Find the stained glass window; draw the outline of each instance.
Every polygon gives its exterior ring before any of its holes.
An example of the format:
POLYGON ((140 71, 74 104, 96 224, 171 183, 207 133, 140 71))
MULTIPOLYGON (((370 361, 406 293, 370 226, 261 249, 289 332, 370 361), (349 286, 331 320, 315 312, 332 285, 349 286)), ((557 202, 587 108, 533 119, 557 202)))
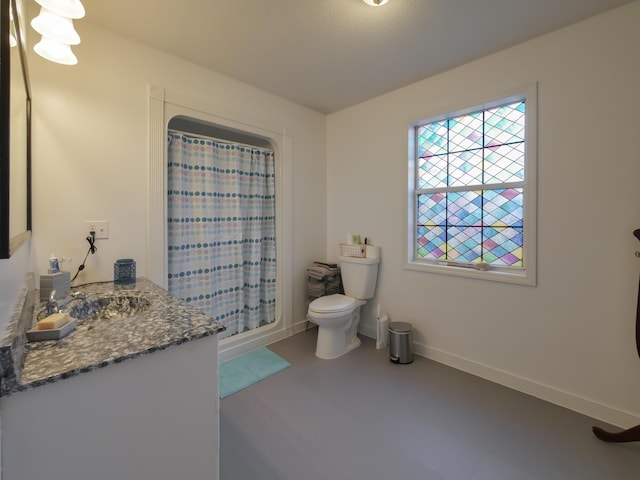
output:
POLYGON ((496 267, 524 267, 524 254, 525 140, 525 99, 415 126, 415 247, 415 260, 458 262, 467 264, 486 263, 496 267))

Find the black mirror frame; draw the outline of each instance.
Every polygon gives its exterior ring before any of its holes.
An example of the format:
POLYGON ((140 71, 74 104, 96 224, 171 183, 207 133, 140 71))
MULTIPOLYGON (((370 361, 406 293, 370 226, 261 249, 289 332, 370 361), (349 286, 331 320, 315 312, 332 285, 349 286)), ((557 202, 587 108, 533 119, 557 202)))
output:
POLYGON ((31 173, 31 93, 27 61, 26 48, 22 18, 15 19, 17 47, 20 55, 26 98, 26 177, 26 231, 11 237, 10 226, 10 141, 11 69, 10 58, 11 54, 10 37, 11 24, 10 19, 10 10, 16 11, 16 17, 20 14, 15 0, 0 0, 0 259, 8 258, 30 237, 32 228, 31 173))

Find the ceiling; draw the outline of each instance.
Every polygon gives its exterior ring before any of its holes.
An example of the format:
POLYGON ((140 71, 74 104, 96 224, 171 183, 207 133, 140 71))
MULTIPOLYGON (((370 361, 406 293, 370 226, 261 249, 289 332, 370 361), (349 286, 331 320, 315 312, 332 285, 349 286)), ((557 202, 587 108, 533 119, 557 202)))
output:
POLYGON ((75 22, 81 32, 79 22, 90 22, 135 40, 191 61, 227 76, 323 113, 330 113, 364 101, 478 58, 633 1, 629 0, 391 0, 383 7, 370 7, 361 0, 85 0, 86 18, 75 22))

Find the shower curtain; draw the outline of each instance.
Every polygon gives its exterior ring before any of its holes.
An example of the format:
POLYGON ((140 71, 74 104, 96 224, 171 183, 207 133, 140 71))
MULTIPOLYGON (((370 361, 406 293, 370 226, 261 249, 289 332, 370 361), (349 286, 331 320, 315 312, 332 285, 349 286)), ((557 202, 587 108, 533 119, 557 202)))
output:
POLYGON ((168 141, 168 290, 203 311, 227 328, 219 337, 223 338, 258 327, 275 321, 276 261, 275 215, 275 158, 272 150, 213 139, 170 129, 168 141))

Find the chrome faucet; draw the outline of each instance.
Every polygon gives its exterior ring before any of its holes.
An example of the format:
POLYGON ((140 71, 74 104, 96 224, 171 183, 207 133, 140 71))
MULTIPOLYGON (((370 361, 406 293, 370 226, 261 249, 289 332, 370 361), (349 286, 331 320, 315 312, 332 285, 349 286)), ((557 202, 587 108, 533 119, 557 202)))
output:
POLYGON ((83 300, 87 299, 87 295, 81 292, 74 292, 62 300, 61 299, 58 303, 58 312, 62 312, 63 308, 67 307, 69 304, 76 300, 83 300))
POLYGON ((48 299, 47 302, 46 308, 45 308, 47 316, 54 314, 59 312, 59 307, 58 303, 55 298, 56 292, 55 290, 52 290, 48 299))
POLYGON ((55 313, 59 313, 72 302, 76 300, 83 300, 87 298, 87 295, 81 292, 76 292, 71 294, 63 299, 59 301, 55 300, 56 291, 52 290, 47 302, 45 309, 47 316, 51 315, 55 313))

